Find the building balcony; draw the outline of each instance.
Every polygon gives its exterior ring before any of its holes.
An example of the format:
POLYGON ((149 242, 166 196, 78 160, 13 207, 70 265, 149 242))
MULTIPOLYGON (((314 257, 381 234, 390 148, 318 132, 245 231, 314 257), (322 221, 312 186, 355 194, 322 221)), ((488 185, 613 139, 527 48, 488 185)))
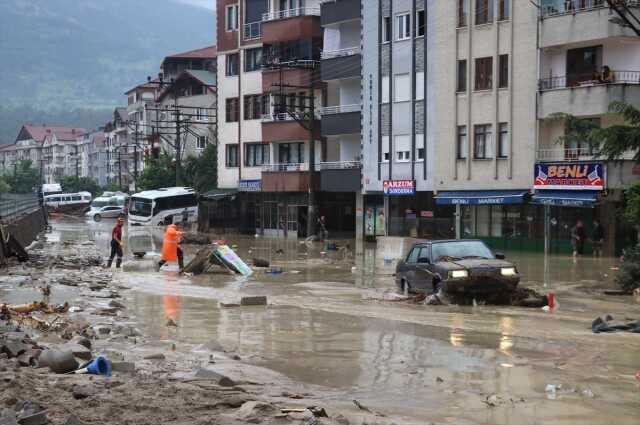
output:
POLYGON ((275 21, 285 19, 297 17, 308 16, 320 16, 320 8, 314 7, 304 7, 302 8, 286 9, 264 13, 262 16, 262 21, 265 22, 275 21))
POLYGON ((291 172, 308 171, 309 169, 308 164, 304 163, 277 163, 273 164, 266 164, 262 166, 262 172, 291 172))
POLYGON ((321 77, 323 81, 333 80, 347 78, 356 78, 361 76, 361 59, 360 46, 327 51, 322 51, 321 72, 321 77))
POLYGON ((323 26, 351 20, 360 19, 361 9, 360 0, 327 0, 322 2, 321 7, 321 23, 323 26))
POLYGON ((328 192, 358 192, 361 187, 361 161, 341 161, 339 162, 326 162, 318 164, 320 169, 321 181, 321 190, 328 192))
POLYGON ((320 12, 320 8, 299 8, 266 13, 263 15, 262 28, 262 40, 264 44, 310 39, 317 38, 322 38, 322 29, 319 18, 320 12))
POLYGON ((322 116, 321 126, 322 126, 322 136, 328 136, 344 134, 359 134, 361 129, 361 106, 357 104, 355 105, 342 105, 322 108, 321 112, 322 116))
POLYGON ((607 113, 609 104, 614 101, 622 101, 634 104, 640 103, 640 71, 613 71, 614 80, 608 83, 602 83, 596 80, 582 79, 572 76, 564 76, 548 78, 539 80, 540 99, 539 104, 539 118, 543 119, 554 113, 567 113, 577 116, 595 116, 607 113))
POLYGON ((306 87, 310 86, 319 79, 318 65, 318 61, 310 60, 281 63, 276 67, 274 63, 271 67, 263 67, 262 78, 262 87, 264 92, 278 91, 278 85, 285 84, 293 86, 306 87))
POLYGON ((248 41, 257 40, 262 37, 262 21, 257 21, 259 22, 245 23, 243 31, 243 37, 244 41, 248 41))
MULTIPOLYGON (((618 15, 608 7, 606 0, 544 0, 540 9, 540 47, 544 48, 548 47, 603 39, 611 37, 634 37, 635 34, 632 29, 622 26, 618 15)), ((640 0, 626 0, 627 6, 633 8, 640 8, 640 0)))
POLYGON ((536 153, 536 160, 540 162, 562 162, 587 161, 596 159, 596 155, 594 154, 593 150, 587 147, 573 148, 556 147, 554 148, 539 148, 536 153))
MULTIPOLYGON (((290 141, 304 141, 309 140, 309 131, 305 128, 287 113, 280 113, 271 115, 263 115, 262 120, 262 136, 263 142, 290 141)), ((314 133, 315 140, 319 140, 320 136, 320 122, 316 122, 314 128, 317 129, 314 133)))
MULTIPOLYGON (((310 181, 310 171, 297 171, 292 168, 296 165, 294 164, 273 164, 274 168, 278 168, 279 165, 292 166, 291 171, 266 170, 262 172, 262 192, 308 192, 310 181)), ((318 172, 314 181, 315 188, 319 189, 320 186, 318 172)))

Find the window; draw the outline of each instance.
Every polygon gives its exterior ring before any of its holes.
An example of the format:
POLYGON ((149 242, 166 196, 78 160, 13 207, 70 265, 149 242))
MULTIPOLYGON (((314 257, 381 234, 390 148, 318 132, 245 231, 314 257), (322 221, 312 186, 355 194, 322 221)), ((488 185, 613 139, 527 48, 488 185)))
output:
POLYGON ((278 145, 278 159, 279 163, 284 164, 297 164, 304 163, 304 143, 282 143, 278 145))
POLYGON ((390 158, 389 157, 389 140, 390 142, 389 136, 382 136, 382 141, 381 139, 382 145, 382 162, 388 162, 390 158))
POLYGON ((408 135, 398 135, 394 137, 394 142, 396 153, 396 162, 407 162, 411 160, 411 137, 408 135))
POLYGON ((245 49, 245 72, 250 72, 260 70, 262 65, 262 48, 256 48, 252 49, 245 49))
POLYGON ((197 136, 196 143, 196 147, 198 150, 202 150, 205 149, 208 144, 209 138, 208 136, 197 136))
POLYGON ((420 100, 424 99, 424 72, 418 72, 415 74, 416 84, 416 89, 415 98, 416 100, 420 100))
POLYGON ((383 17, 382 28, 382 41, 383 43, 390 42, 391 38, 391 18, 389 17, 383 17))
POLYGON ((498 5, 499 8, 498 19, 500 21, 508 20, 510 16, 510 0, 499 0, 498 5))
POLYGON ((424 138, 424 134, 416 134, 416 138, 415 147, 416 151, 415 155, 416 161, 424 161, 425 157, 424 138))
POLYGON ((238 30, 238 4, 233 4, 235 5, 230 5, 226 7, 225 12, 225 29, 227 32, 234 31, 238 30))
POLYGON ((226 98, 226 122, 239 122, 239 102, 238 98, 226 98))
POLYGON ((410 14, 396 15, 396 40, 405 40, 411 37, 411 33, 410 14))
MULTIPOLYGON (((244 120, 251 120, 260 119, 263 114, 267 114, 269 112, 263 110, 263 106, 264 102, 262 95, 244 95, 244 120)), ((265 98, 268 96, 264 96, 265 98)))
POLYGON ((494 0, 476 0, 475 7, 475 24, 478 25, 485 24, 493 22, 493 4, 494 0))
POLYGON ((467 129, 466 125, 460 125, 457 129, 457 159, 466 159, 467 157, 468 150, 467 133, 467 129))
POLYGON ((499 123, 499 132, 498 155, 499 158, 508 158, 509 140, 509 129, 508 123, 499 123))
POLYGON ((208 114, 206 109, 202 108, 198 108, 197 110, 196 108, 196 115, 195 120, 198 121, 208 121, 208 114))
POLYGON ((416 37, 421 37, 425 35, 426 21, 425 16, 426 18, 425 11, 426 10, 418 10, 416 13, 416 37))
POLYGON ((457 87, 456 92, 467 92, 467 60, 458 60, 457 69, 457 87))
POLYGON ((255 143, 244 144, 245 148, 244 165, 250 167, 260 166, 266 164, 270 163, 269 144, 255 143))
POLYGON ((237 76, 239 72, 238 66, 239 64, 239 57, 238 53, 232 53, 234 54, 230 54, 226 55, 226 76, 237 76))
POLYGON ((470 0, 458 0, 458 27, 465 27, 467 26, 468 14, 468 1, 470 0))
POLYGON ((402 74, 394 76, 394 102, 402 102, 411 100, 411 79, 410 74, 402 74))
POLYGON ((389 76, 383 76, 382 79, 382 85, 381 89, 382 103, 389 103, 390 98, 389 93, 389 76))
POLYGON ((485 159, 490 158, 491 154, 490 149, 492 132, 490 124, 480 124, 474 126, 474 159, 485 159))
POLYGON ((236 144, 228 144, 230 145, 226 145, 226 167, 232 168, 234 167, 238 167, 238 145, 236 144))
POLYGON ((509 84, 509 56, 506 54, 499 56, 499 66, 498 73, 499 71, 498 80, 499 78, 498 87, 501 88, 507 88, 509 84))
POLYGON ((492 87, 492 75, 493 57, 487 57, 485 58, 477 58, 475 61, 475 90, 490 90, 492 87))

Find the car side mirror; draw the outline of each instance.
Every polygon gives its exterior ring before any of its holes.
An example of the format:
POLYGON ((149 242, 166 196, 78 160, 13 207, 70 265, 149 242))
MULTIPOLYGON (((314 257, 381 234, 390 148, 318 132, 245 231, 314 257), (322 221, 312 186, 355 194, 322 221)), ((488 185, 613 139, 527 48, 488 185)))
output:
POLYGON ((504 260, 506 257, 504 253, 495 253, 495 258, 497 259, 504 260))
POLYGON ((426 257, 420 257, 422 258, 418 258, 417 262, 420 264, 430 264, 430 259, 426 257))

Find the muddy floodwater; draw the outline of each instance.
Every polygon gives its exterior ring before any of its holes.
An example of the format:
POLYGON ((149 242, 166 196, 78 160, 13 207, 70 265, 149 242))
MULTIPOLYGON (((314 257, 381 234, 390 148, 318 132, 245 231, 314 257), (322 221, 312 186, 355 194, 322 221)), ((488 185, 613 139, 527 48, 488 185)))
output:
MULTIPOLYGON (((241 357, 244 363, 273 371, 263 379, 269 382, 290 382, 314 392, 326 406, 347 406, 354 399, 405 424, 449 423, 454 424, 640 424, 640 382, 633 377, 640 368, 640 334, 592 334, 590 324, 595 317, 607 313, 619 319, 640 319, 640 301, 631 297, 602 296, 602 289, 614 288, 615 259, 551 257, 546 287, 543 256, 536 254, 507 254, 507 258, 516 263, 525 284, 542 292, 555 291, 559 306, 552 314, 536 309, 489 306, 424 306, 383 300, 383 294, 393 289, 392 267, 375 261, 375 246, 367 246, 362 257, 353 258, 354 241, 338 241, 343 250, 324 252, 320 243, 310 247, 295 241, 226 235, 227 242, 248 262, 253 258, 262 258, 283 269, 281 274, 256 273, 247 279, 219 272, 195 277, 179 276, 174 265, 162 271, 116 272, 115 279, 134 290, 127 296, 128 307, 142 329, 160 344, 171 342, 186 355, 200 344, 215 340, 241 357), (269 307, 223 308, 218 302, 236 302, 241 295, 267 295, 269 307), (168 317, 178 324, 176 328, 164 326, 168 317)), ((50 240, 94 239, 107 256, 112 221, 97 222, 54 221, 50 240)), ((132 228, 126 233, 126 261, 132 261, 131 251, 159 253, 161 245, 161 229, 132 228)), ((187 261, 199 247, 187 246, 187 261)), ((3 297, 21 298, 20 292, 6 292, 3 297)), ((60 292, 55 301, 63 302, 67 294, 60 292)))

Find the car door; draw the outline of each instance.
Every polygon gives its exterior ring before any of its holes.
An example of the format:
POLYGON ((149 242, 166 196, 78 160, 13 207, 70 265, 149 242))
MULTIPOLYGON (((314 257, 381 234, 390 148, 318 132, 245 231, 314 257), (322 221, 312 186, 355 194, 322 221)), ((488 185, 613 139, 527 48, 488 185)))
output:
POLYGON ((120 212, 121 208, 116 206, 108 206, 103 208, 103 215, 104 217, 113 218, 118 216, 120 212))
POLYGON ((414 282, 413 286, 414 288, 423 290, 429 293, 433 291, 433 278, 434 274, 433 272, 434 266, 432 263, 430 245, 425 245, 420 247, 420 251, 418 253, 416 264, 414 268, 414 282))
POLYGON ((409 253, 405 259, 399 263, 397 271, 398 277, 398 282, 405 280, 411 285, 411 280, 413 276, 414 270, 417 260, 418 253, 421 247, 417 246, 414 246, 409 253))

